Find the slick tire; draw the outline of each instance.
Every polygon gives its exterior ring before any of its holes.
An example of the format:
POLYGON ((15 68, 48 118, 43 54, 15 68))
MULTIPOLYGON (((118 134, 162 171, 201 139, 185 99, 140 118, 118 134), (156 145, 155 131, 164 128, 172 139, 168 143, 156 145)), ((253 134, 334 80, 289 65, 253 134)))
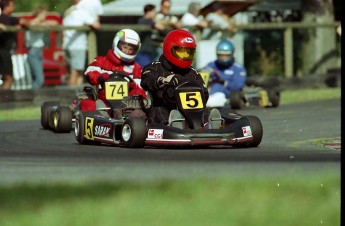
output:
POLYGON ((84 136, 85 132, 85 118, 83 113, 81 112, 76 116, 74 132, 75 132, 75 137, 79 144, 90 144, 91 142, 87 140, 84 136))
POLYGON ((259 118, 255 116, 244 116, 249 120, 249 124, 251 128, 252 132, 253 140, 252 142, 248 144, 248 147, 256 147, 261 143, 263 135, 263 129, 262 124, 259 118))
POLYGON ((44 130, 49 129, 49 122, 50 112, 52 108, 52 107, 56 107, 60 106, 60 102, 55 102, 49 101, 51 102, 44 102, 41 106, 41 125, 44 130))
POLYGON ((245 107, 245 104, 244 95, 242 91, 233 91, 230 93, 229 102, 230 100, 230 105, 232 109, 241 109, 245 107))
POLYGON ((125 146, 129 148, 140 148, 144 147, 147 134, 147 130, 146 123, 144 119, 140 117, 128 117, 123 124, 122 129, 122 139, 125 146))
POLYGON ((276 88, 272 88, 274 89, 271 89, 267 91, 268 93, 268 97, 272 107, 278 107, 280 103, 280 93, 278 89, 276 88))
POLYGON ((70 133, 72 128, 72 112, 70 108, 66 106, 61 106, 59 107, 58 107, 54 115, 54 128, 55 132, 60 133, 70 133))

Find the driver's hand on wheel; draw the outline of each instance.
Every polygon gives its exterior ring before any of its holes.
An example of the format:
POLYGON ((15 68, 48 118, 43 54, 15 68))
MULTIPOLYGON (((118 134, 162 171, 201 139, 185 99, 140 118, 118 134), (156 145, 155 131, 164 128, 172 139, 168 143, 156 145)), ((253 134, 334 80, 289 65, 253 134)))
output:
POLYGON ((98 78, 98 82, 99 84, 103 84, 108 78, 109 80, 110 74, 106 73, 102 73, 98 78))
POLYGON ((162 77, 164 76, 159 77, 157 81, 157 84, 160 88, 166 85, 177 86, 179 83, 178 76, 176 74, 172 74, 166 77, 162 77))

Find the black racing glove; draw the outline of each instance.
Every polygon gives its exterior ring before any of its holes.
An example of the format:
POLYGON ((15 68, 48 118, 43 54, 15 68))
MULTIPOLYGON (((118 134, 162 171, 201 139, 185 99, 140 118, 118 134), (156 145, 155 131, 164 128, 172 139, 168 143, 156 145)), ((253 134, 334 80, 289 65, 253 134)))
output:
POLYGON ((106 80, 108 80, 110 76, 110 74, 106 73, 102 73, 98 78, 98 83, 100 84, 104 84, 106 80))
POLYGON ((157 84, 159 88, 163 87, 167 85, 173 86, 174 87, 178 85, 179 83, 178 75, 172 74, 166 77, 162 77, 164 76, 159 77, 157 81, 157 84))

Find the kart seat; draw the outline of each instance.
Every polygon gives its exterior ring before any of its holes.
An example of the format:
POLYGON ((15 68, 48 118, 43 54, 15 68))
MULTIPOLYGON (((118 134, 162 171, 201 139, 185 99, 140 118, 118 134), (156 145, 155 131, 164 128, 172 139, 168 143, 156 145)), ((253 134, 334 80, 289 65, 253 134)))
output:
POLYGON ((110 110, 110 107, 107 107, 103 101, 99 99, 97 99, 96 102, 96 110, 100 111, 100 113, 104 116, 105 116, 109 117, 108 110, 110 110))

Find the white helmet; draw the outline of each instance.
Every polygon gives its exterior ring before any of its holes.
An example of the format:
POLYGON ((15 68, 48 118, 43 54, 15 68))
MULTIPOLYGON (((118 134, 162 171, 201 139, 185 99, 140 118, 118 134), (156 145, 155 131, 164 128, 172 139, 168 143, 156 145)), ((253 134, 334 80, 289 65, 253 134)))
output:
POLYGON ((135 58, 139 51, 141 44, 140 38, 138 34, 138 33, 131 29, 123 29, 116 33, 115 37, 113 41, 113 50, 115 55, 121 60, 125 62, 130 62, 134 61, 135 58), (128 47, 130 50, 130 52, 124 52, 123 47, 128 47))

